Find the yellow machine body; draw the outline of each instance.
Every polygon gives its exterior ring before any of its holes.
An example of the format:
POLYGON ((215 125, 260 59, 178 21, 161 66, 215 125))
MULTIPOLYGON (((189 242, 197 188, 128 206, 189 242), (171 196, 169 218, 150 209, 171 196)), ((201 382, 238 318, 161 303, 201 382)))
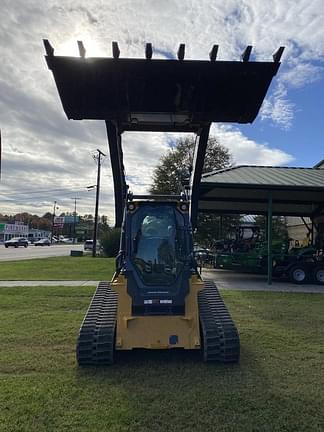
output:
POLYGON ((197 275, 191 276, 189 292, 185 300, 185 315, 164 315, 136 316, 132 315, 132 299, 127 290, 127 279, 122 275, 120 275, 112 281, 111 287, 118 295, 118 301, 115 348, 118 350, 131 350, 135 348, 158 349, 185 348, 183 349, 201 349, 201 343, 198 302, 198 293, 204 286, 202 281, 197 275))

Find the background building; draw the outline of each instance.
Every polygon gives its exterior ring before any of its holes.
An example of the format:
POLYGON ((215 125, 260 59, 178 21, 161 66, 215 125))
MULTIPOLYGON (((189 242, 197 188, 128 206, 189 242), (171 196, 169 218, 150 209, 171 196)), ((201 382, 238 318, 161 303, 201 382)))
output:
POLYGON ((21 222, 16 221, 16 222, 12 224, 8 223, 0 223, 0 242, 3 242, 10 239, 14 237, 23 237, 28 238, 29 230, 29 226, 21 222))
POLYGON ((28 240, 32 242, 33 243, 38 240, 44 238, 50 238, 51 234, 51 231, 47 230, 33 229, 32 227, 30 230, 29 228, 28 239, 28 240))

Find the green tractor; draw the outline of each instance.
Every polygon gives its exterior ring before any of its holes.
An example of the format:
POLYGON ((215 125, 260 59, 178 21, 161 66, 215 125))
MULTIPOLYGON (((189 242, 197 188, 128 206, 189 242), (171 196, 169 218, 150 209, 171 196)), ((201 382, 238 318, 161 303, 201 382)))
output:
MULTIPOLYGON (((273 241, 272 246, 273 277, 288 279, 295 284, 312 283, 324 285, 324 263, 323 256, 319 255, 314 247, 311 246, 303 248, 294 248, 289 251, 287 242, 273 241)), ((243 272, 259 274, 266 274, 268 269, 267 265, 268 259, 268 253, 266 243, 261 242, 252 249, 246 252, 234 251, 225 252, 217 254, 215 261, 215 267, 218 268, 243 272)))
MULTIPOLYGON (((217 253, 215 260, 215 267, 224 269, 233 270, 241 272, 267 274, 267 244, 262 241, 258 241, 254 246, 244 251, 244 245, 240 244, 239 247, 232 246, 227 252, 217 253)), ((288 251, 288 245, 284 242, 274 241, 272 245, 273 251, 273 258, 274 262, 280 261, 284 258, 288 251)))

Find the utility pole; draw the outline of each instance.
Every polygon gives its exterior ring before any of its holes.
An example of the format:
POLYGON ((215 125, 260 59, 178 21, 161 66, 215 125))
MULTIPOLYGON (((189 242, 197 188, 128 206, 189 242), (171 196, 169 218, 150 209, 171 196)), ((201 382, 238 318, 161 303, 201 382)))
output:
POLYGON ((51 237, 51 245, 53 242, 54 227, 55 217, 55 210, 59 208, 56 204, 57 204, 57 201, 54 201, 53 212, 52 224, 51 237))
POLYGON ((73 222, 73 236, 74 234, 73 241, 74 245, 76 242, 76 210, 77 200, 81 199, 76 197, 72 199, 74 199, 74 210, 73 217, 74 215, 73 222))
POLYGON ((104 158, 106 155, 98 149, 97 150, 98 154, 93 156, 94 159, 97 163, 98 168, 97 171, 97 177, 96 194, 95 215, 94 226, 93 239, 93 243, 92 256, 95 257, 96 255, 97 244, 98 224, 98 214, 99 202, 100 182, 101 160, 102 155, 104 158))

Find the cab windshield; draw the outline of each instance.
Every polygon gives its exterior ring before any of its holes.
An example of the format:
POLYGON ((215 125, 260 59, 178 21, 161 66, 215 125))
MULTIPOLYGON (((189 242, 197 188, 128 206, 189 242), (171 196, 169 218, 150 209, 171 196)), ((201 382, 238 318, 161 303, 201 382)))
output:
POLYGON ((174 283, 182 269, 188 254, 186 243, 184 216, 172 205, 152 205, 148 204, 140 207, 132 217, 132 260, 135 267, 144 284, 149 285, 169 285, 174 283))

